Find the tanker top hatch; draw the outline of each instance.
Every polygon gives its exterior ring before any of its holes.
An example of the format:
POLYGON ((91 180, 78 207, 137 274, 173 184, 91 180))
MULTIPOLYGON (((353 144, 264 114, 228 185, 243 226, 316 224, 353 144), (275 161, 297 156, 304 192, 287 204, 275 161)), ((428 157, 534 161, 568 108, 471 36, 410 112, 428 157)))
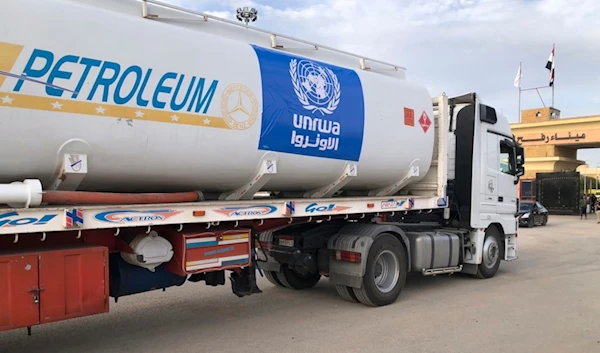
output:
MULTIPOLYGON (((164 24, 180 26, 196 31, 224 37, 230 40, 236 40, 304 56, 308 58, 331 63, 340 66, 361 71, 366 71, 405 80, 405 74, 406 68, 396 64, 390 63, 326 46, 290 36, 273 32, 249 25, 249 23, 254 23, 255 19, 248 20, 239 14, 240 9, 231 14, 238 17, 239 22, 162 2, 154 0, 130 0, 125 2, 119 1, 118 7, 122 7, 128 14, 134 11, 130 6, 136 6, 143 18, 159 21, 164 20, 164 24)), ((96 6, 102 6, 103 2, 95 1, 96 6)), ((89 2, 91 0, 76 0, 89 2)))

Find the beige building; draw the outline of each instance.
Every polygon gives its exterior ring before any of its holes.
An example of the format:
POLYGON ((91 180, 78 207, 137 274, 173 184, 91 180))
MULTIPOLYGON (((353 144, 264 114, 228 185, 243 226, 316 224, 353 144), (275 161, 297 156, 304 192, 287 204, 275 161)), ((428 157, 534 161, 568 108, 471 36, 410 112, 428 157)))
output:
POLYGON ((543 172, 573 171, 577 170, 588 178, 592 178, 591 184, 595 189, 596 168, 588 168, 583 161, 577 159, 577 150, 585 148, 600 148, 600 115, 568 118, 561 118, 559 110, 551 107, 522 110, 521 123, 512 124, 511 128, 515 137, 525 149, 525 174, 521 179, 520 188, 530 188, 536 177, 536 173, 543 172))

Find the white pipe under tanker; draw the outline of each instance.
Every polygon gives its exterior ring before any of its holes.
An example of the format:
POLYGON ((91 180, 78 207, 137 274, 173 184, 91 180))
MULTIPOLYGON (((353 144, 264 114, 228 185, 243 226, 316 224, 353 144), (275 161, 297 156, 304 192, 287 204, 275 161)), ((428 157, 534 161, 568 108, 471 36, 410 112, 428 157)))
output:
POLYGON ((16 207, 22 207, 39 206, 42 201, 42 186, 39 180, 25 180, 22 182, 13 182, 9 184, 0 184, 0 204, 7 204, 16 207))

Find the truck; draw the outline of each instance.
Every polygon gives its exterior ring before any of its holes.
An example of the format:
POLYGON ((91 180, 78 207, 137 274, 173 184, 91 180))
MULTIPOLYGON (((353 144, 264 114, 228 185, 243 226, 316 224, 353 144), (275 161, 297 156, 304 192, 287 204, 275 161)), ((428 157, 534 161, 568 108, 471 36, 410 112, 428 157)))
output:
POLYGON ((5 133, 0 141, 0 299, 0 331, 27 328, 29 335, 33 326, 108 312, 110 300, 202 281, 209 286, 229 285, 238 298, 262 292, 256 281, 262 275, 273 285, 303 291, 327 278, 343 300, 376 307, 393 304, 400 296, 409 273, 431 276, 461 273, 483 279, 494 278, 502 261, 517 260, 517 185, 524 172, 524 153, 511 132, 508 120, 474 94, 431 96, 425 86, 408 80, 404 67, 154 0, 9 0, 0 16, 0 122, 5 133))

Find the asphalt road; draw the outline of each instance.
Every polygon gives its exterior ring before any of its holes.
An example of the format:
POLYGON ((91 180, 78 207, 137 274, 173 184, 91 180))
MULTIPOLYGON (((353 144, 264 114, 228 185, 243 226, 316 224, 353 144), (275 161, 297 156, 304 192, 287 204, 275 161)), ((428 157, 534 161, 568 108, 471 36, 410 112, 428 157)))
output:
POLYGON ((240 299, 231 294, 229 287, 208 287, 201 283, 188 283, 176 289, 121 298, 118 304, 111 303, 111 313, 32 328, 33 336, 28 338, 25 330, 0 333, 0 353, 82 353, 130 353, 277 352, 344 352, 392 353, 404 352, 477 353, 512 352, 541 353, 600 352, 600 226, 593 218, 581 222, 578 217, 551 217, 548 226, 519 230, 519 261, 503 263, 497 276, 489 280, 479 280, 464 276, 426 278, 411 275, 401 296, 395 304, 380 308, 371 308, 342 301, 325 279, 313 289, 300 292, 275 287, 260 278, 259 285, 264 293, 240 299))

